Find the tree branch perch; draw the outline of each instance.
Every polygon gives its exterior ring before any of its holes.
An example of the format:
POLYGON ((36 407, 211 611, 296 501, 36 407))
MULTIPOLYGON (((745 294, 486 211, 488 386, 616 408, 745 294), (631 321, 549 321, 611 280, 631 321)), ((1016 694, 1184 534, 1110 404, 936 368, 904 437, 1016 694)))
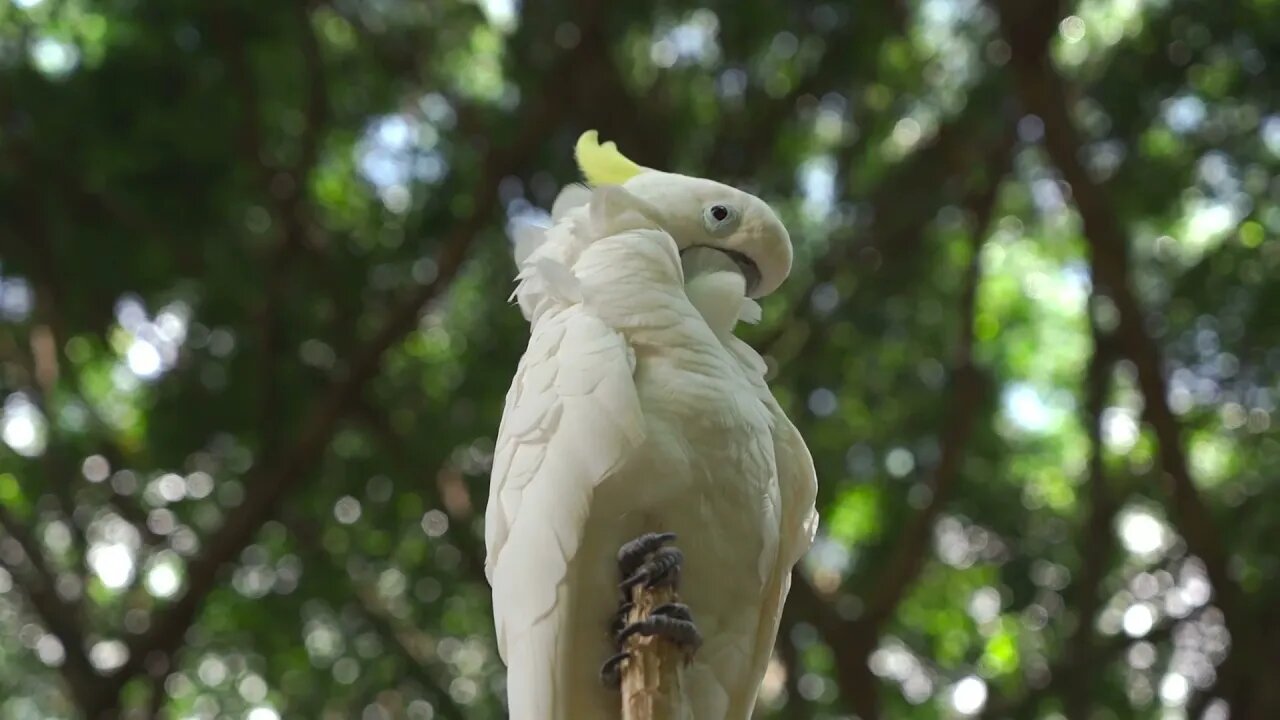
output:
MULTIPOLYGON (((637 634, 628 638, 625 649, 631 655, 622 668, 622 720, 683 720, 690 717, 684 692, 683 668, 687 661, 685 654, 671 642, 657 636, 644 636, 637 634)), ((673 588, 666 586, 647 588, 642 584, 632 588, 630 600, 633 604, 627 618, 628 623, 639 622, 650 616, 654 609, 666 604, 679 602, 679 597, 673 588)))

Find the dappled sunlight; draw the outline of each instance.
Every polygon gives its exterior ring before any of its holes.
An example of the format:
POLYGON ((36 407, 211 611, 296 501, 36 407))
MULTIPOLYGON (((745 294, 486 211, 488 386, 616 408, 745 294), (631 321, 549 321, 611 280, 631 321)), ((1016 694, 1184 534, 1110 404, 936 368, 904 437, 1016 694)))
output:
MULTIPOLYGON (((665 69, 681 64, 695 64, 714 67, 720 59, 720 50, 717 40, 719 20, 714 12, 704 9, 695 11, 682 22, 669 26, 664 23, 658 26, 650 50, 650 60, 657 67, 665 69)), ((799 40, 789 33, 775 36, 773 43, 781 48, 780 53, 787 56, 794 54, 799 40)))
POLYGON ((101 544, 91 548, 88 555, 88 562, 99 579, 108 590, 119 590, 128 585, 134 576, 135 568, 135 559, 129 547, 124 543, 114 543, 110 544, 101 544))
POLYGON ((962 679, 951 688, 951 704, 955 711, 962 715, 974 715, 981 711, 986 703, 988 693, 986 683, 981 679, 975 676, 969 676, 962 679))
POLYGON ((55 78, 66 76, 74 70, 80 61, 80 54, 77 47, 67 42, 55 38, 45 37, 34 41, 30 48, 30 56, 33 66, 42 73, 55 78))
POLYGON ((147 590, 156 598, 170 598, 177 594, 182 585, 181 566, 180 561, 173 553, 166 557, 153 559, 147 572, 145 582, 147 590))
MULTIPOLYGON (((765 199, 785 223, 794 244, 792 276, 737 333, 763 356, 770 389, 804 436, 819 476, 817 539, 800 563, 760 692, 757 718, 1278 717, 1265 672, 1275 642, 1266 600, 1280 593, 1274 556, 1277 443, 1280 120, 1272 92, 1280 3, 1191 0, 1077 0, 1059 8, 1018 0, 792 5, 714 2, 582 6, 514 0, 294 4, 0 0, 0 198, 0 566, 0 662, 0 717, 320 718, 490 720, 508 715, 484 531, 490 472, 507 459, 493 439, 530 328, 512 302, 511 237, 517 224, 549 225, 556 194, 579 178, 572 141, 591 127, 645 166, 725 181, 765 199)), ((634 347, 638 374, 663 348, 634 347)))
POLYGON ((2 413, 0 413, 0 438, 14 451, 24 456, 33 457, 43 453, 46 442, 46 421, 39 411, 23 393, 14 393, 5 399, 2 413))
POLYGON ((1118 530, 1120 539, 1127 551, 1136 555, 1150 558, 1167 548, 1170 542, 1167 528, 1162 521, 1147 511, 1140 509, 1134 509, 1121 513, 1118 522, 1118 530))
POLYGON ((1054 48, 1057 61, 1068 67, 1079 66, 1091 61, 1098 61, 1111 48, 1119 43, 1127 36, 1136 36, 1144 26, 1145 10, 1157 8, 1160 0, 1082 0, 1075 12, 1060 21, 1058 38, 1054 48))

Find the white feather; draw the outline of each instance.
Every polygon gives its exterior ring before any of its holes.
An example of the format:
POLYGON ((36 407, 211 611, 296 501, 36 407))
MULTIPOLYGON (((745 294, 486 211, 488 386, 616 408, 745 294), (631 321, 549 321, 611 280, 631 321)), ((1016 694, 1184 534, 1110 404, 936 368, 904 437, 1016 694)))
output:
POLYGON ((538 258, 533 264, 544 285, 545 291, 564 304, 572 304, 581 302, 583 298, 581 284, 571 270, 562 263, 548 258, 538 258))
POLYGON ((586 206, 590 200, 592 192, 587 186, 580 184, 572 184, 563 188, 554 201, 551 212, 553 220, 558 221, 566 217, 573 209, 586 206))
POLYGON ((532 213, 514 218, 511 222, 509 233, 513 243, 513 256, 517 267, 522 267, 529 258, 547 239, 549 229, 567 217, 570 212, 589 203, 592 193, 590 189, 580 184, 572 184, 563 188, 554 201, 549 218, 544 214, 532 213))
POLYGON ((531 219, 518 218, 512 221, 510 232, 512 240, 512 252, 517 267, 523 266, 526 261, 546 240, 548 227, 538 223, 531 219))
MULTIPOLYGON (((818 526, 818 514, 816 509, 817 477, 811 454, 798 430, 779 405, 764 381, 765 364, 756 351, 735 336, 727 345, 747 375, 753 379, 758 395, 774 417, 773 438, 777 477, 781 504, 780 513, 781 525, 777 559, 764 590, 766 602, 762 606, 759 629, 756 634, 750 676, 762 679, 772 653, 785 602, 790 590, 792 569, 812 545, 818 526)), ((749 718, 758 690, 758 686, 742 688, 735 699, 736 714, 731 710, 730 717, 749 718)))
POLYGON ((553 663, 568 619, 566 603, 558 602, 559 587, 568 577, 570 560, 575 556, 595 486, 614 470, 644 438, 644 423, 631 375, 630 353, 622 336, 577 306, 546 315, 537 323, 510 390, 497 440, 486 520, 486 571, 494 590, 494 613, 500 653, 510 669, 508 679, 511 720, 549 720, 563 718, 564 688, 553 663))
MULTIPOLYGON (((748 720, 770 655, 794 564, 813 540, 816 483, 809 451, 765 385, 763 359, 731 334, 718 335, 691 301, 677 244, 662 228, 656 209, 620 187, 589 189, 569 187, 557 198, 554 224, 523 259, 516 294, 532 327, 529 343, 512 382, 497 439, 485 523, 486 573, 491 583, 499 652, 506 665, 510 720, 617 720, 617 696, 601 690, 595 672, 611 651, 603 625, 617 600, 614 555, 619 545, 645 529, 673 529, 680 533, 687 566, 681 590, 707 638, 689 668, 689 698, 696 720, 748 720)), ((716 324, 732 324, 731 315, 758 316, 758 305, 736 302, 744 290, 738 277, 732 287, 713 288, 716 324)))
POLYGON ((662 225, 660 211, 649 203, 641 199, 620 186, 603 186, 593 189, 589 204, 590 230, 594 237, 606 237, 637 229, 659 229, 662 225))

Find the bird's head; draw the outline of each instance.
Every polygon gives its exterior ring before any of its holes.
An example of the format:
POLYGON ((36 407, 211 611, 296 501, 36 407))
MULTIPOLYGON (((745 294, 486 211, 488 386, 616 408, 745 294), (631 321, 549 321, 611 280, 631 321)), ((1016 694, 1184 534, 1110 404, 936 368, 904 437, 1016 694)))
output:
POLYGON ((600 143, 596 131, 586 131, 576 145, 576 158, 586 180, 591 186, 618 185, 652 209, 646 214, 674 239, 681 253, 697 247, 711 248, 725 253, 744 274, 748 297, 759 298, 775 291, 789 275, 793 257, 789 234, 774 211, 760 198, 719 182, 645 168, 624 157, 613 142, 600 143))

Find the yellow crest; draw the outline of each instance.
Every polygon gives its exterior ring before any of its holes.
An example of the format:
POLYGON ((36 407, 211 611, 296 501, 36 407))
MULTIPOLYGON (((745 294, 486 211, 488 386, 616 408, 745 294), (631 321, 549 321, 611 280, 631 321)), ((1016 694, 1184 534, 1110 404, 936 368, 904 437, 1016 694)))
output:
POLYGON ((587 182, 592 185, 619 185, 640 173, 645 169, 623 155, 612 140, 601 144, 598 138, 598 131, 588 130, 581 135, 576 144, 575 151, 575 158, 587 182))

